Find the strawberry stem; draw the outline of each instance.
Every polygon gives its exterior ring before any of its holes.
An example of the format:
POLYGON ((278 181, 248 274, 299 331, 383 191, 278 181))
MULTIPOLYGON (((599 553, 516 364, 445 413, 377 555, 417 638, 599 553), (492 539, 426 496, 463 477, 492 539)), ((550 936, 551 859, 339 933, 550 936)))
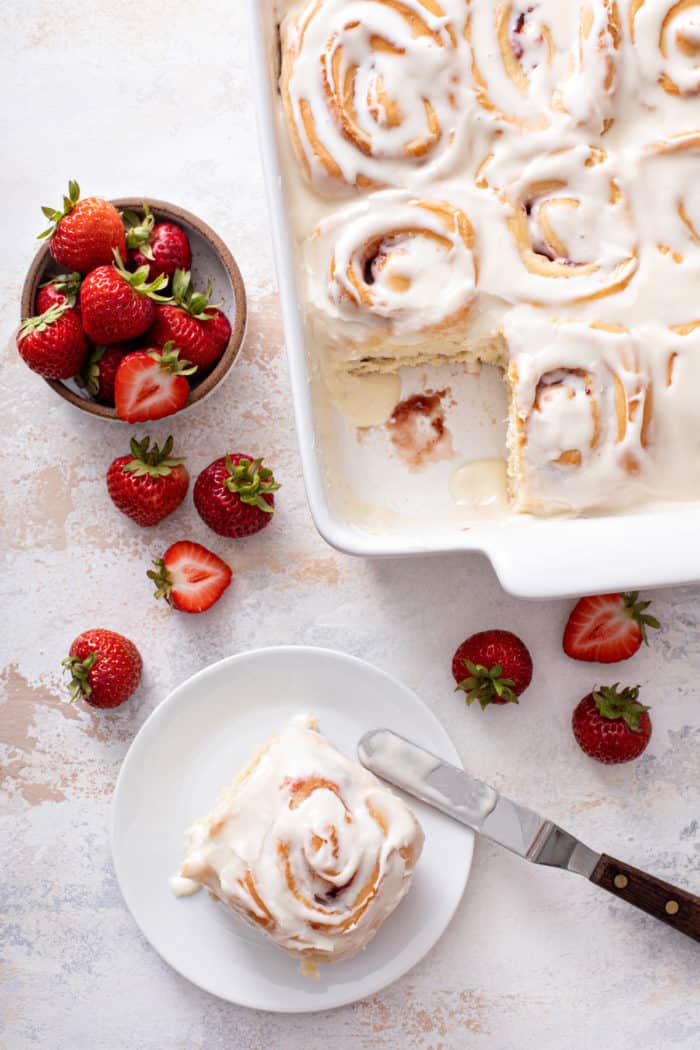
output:
POLYGON ((262 466, 262 457, 254 460, 242 457, 234 467, 231 455, 226 455, 226 466, 230 475, 223 481, 228 490, 239 495, 241 502, 255 506, 266 513, 273 513, 274 507, 263 497, 267 493, 271 493, 280 489, 280 484, 276 482, 272 470, 262 466))
POLYGON ((638 601, 639 595, 639 591, 625 593, 622 595, 624 607, 632 619, 639 625, 644 643, 648 646, 647 627, 654 629, 660 629, 660 622, 654 617, 644 611, 651 605, 651 601, 638 601))
POLYGON ((89 392, 93 397, 97 395, 100 385, 99 381, 100 373, 99 363, 106 351, 107 347, 98 345, 93 348, 86 361, 81 371, 75 378, 77 385, 89 392))
POLYGON ((160 273, 151 283, 146 283, 149 275, 149 267, 145 265, 132 272, 128 271, 125 267, 118 248, 112 248, 115 260, 114 267, 121 277, 129 284, 133 291, 140 295, 147 297, 157 302, 168 303, 172 301, 172 297, 156 294, 168 283, 168 276, 160 273))
POLYGON ((171 594, 172 590, 173 582, 165 563, 162 557, 152 560, 156 570, 147 570, 147 576, 155 583, 155 588, 154 595, 156 599, 164 599, 170 604, 172 604, 171 594))
POLYGON ((169 372, 173 375, 181 375, 185 376, 190 375, 197 371, 197 365, 193 365, 190 361, 183 359, 179 359, 179 349, 175 348, 173 341, 167 341, 159 351, 155 349, 147 351, 148 355, 155 361, 159 363, 160 367, 165 371, 169 372))
POLYGON ((630 729, 636 732, 640 732, 640 719, 642 714, 651 708, 638 702, 639 686, 631 687, 626 687, 619 691, 619 682, 611 686, 602 686, 594 690, 592 696, 599 714, 603 717, 611 720, 622 719, 630 729))
POLYGON ((53 304, 43 313, 34 317, 26 318, 22 323, 18 335, 20 340, 25 338, 30 332, 37 331, 41 332, 45 331, 47 327, 57 321, 69 307, 67 303, 62 304, 53 304))
POLYGON ((83 662, 76 657, 67 657, 62 662, 63 671, 70 673, 71 678, 68 684, 71 703, 81 698, 89 698, 92 692, 92 686, 89 680, 89 674, 99 655, 97 651, 93 651, 83 662))
POLYGON ((45 217, 50 220, 51 225, 36 238, 43 239, 52 235, 61 219, 70 213, 80 200, 80 188, 78 183, 74 180, 69 181, 68 195, 63 197, 63 210, 59 211, 50 207, 42 206, 41 210, 45 217))
POLYGON ((207 287, 205 292, 196 291, 193 287, 192 282, 191 272, 178 267, 174 272, 172 285, 173 299, 174 303, 186 311, 197 320, 211 320, 215 315, 206 313, 212 293, 212 284, 210 278, 207 282, 207 287))
POLYGON ((468 705, 478 700, 483 710, 495 699, 507 702, 518 703, 518 697, 514 689, 515 683, 511 678, 502 678, 502 667, 499 663, 489 669, 480 664, 475 664, 469 660, 464 660, 465 665, 470 674, 456 686, 456 691, 462 691, 466 694, 465 698, 468 705))
POLYGON ((170 475, 173 468, 184 463, 184 458, 171 457, 173 442, 172 436, 168 437, 161 450, 157 444, 150 447, 150 439, 148 435, 139 442, 135 437, 130 440, 130 448, 134 458, 122 468, 136 477, 147 475, 154 478, 170 475))
POLYGON ((130 210, 126 210, 121 214, 126 234, 126 245, 128 249, 139 248, 144 256, 153 261, 153 253, 149 243, 155 222, 155 218, 150 209, 149 205, 144 200, 143 205, 143 217, 139 216, 137 212, 130 210))
POLYGON ((62 273, 48 279, 40 284, 41 288, 53 286, 57 292, 65 296, 69 306, 75 306, 82 279, 81 273, 76 272, 62 273))

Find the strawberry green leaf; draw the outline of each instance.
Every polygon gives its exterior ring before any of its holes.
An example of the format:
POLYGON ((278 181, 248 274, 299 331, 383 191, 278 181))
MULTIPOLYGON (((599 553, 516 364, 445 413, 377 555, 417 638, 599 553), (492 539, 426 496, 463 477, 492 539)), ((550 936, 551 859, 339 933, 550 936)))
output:
POLYGON ((639 732, 641 715, 651 708, 638 702, 639 686, 619 688, 619 682, 611 686, 603 686, 596 689, 592 694, 597 710, 602 717, 611 720, 622 719, 628 727, 635 732, 639 732))
POLYGON ((271 470, 262 466, 262 458, 252 460, 242 457, 234 467, 232 458, 228 454, 226 461, 228 476, 224 481, 225 486, 232 492, 237 493, 243 503, 256 506, 265 513, 273 514, 274 508, 264 497, 266 493, 272 493, 281 487, 276 481, 271 470))
POLYGON ((646 613, 646 609, 651 605, 651 601, 638 601, 639 595, 639 591, 624 593, 622 596, 624 607, 628 614, 638 625, 640 629, 644 643, 648 646, 647 628, 660 629, 660 622, 654 617, 646 613))
POLYGON ((483 710, 496 698, 507 702, 518 703, 518 697, 514 689, 515 683, 513 679, 502 677, 502 665, 496 664, 490 669, 466 659, 464 663, 469 675, 456 686, 456 691, 462 691, 466 694, 465 698, 468 705, 478 700, 483 710))
POLYGON ((67 657, 62 662, 63 672, 68 672, 71 677, 68 684, 71 703, 82 697, 89 698, 92 692, 92 687, 89 681, 89 674, 99 655, 97 651, 93 651, 83 662, 76 657, 67 657))

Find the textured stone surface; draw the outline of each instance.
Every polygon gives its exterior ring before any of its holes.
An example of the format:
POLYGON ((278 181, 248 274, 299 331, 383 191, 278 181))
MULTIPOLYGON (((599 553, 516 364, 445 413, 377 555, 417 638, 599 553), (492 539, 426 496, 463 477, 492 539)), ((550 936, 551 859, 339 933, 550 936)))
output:
MULTIPOLYGON (((613 674, 642 683, 644 699, 653 704, 654 734, 647 753, 631 767, 601 768, 580 755, 567 727, 573 703, 593 685, 597 670, 570 664, 559 649, 568 603, 521 604, 503 595, 488 565, 476 556, 368 563, 337 555, 316 535, 306 506, 295 444, 246 66, 245 24, 236 2, 179 3, 147 13, 137 5, 29 2, 0 7, 1 62, 12 103, 4 109, 2 316, 2 446, 3 660, 0 735, 3 933, 0 1044, 5 1050, 99 1048, 363 1048, 582 1050, 601 1044, 619 1050, 694 1050, 700 1043, 700 987, 697 946, 569 875, 529 867, 480 842, 466 896, 447 935, 411 974, 374 999, 324 1015, 283 1017, 247 1011, 214 1000, 175 975, 145 943, 122 904, 112 869, 108 841, 109 801, 119 766, 136 729, 174 685, 214 659, 250 647, 293 642, 333 646, 366 658, 415 687, 442 719, 474 772, 579 833, 583 839, 697 891, 700 881, 700 746, 698 590, 689 588, 655 595, 655 611, 665 626, 650 648, 613 674), (251 324, 240 362, 228 380, 198 411, 177 420, 174 431, 194 473, 230 445, 266 454, 284 483, 274 524, 264 534, 226 549, 238 576, 217 608, 201 619, 179 616, 153 603, 144 571, 150 559, 183 533, 207 541, 190 502, 156 532, 139 530, 107 504, 103 472, 125 444, 126 429, 89 420, 62 402, 20 363, 12 343, 20 286, 41 222, 40 203, 57 203, 68 177, 78 177, 85 190, 111 195, 152 193, 196 211, 224 236, 239 260, 251 298, 251 324), (75 633, 98 624, 122 630, 137 640, 147 661, 143 685, 132 703, 110 715, 63 704, 58 665, 75 633), (494 624, 521 632, 535 653, 535 679, 519 709, 467 710, 451 690, 451 651, 467 633, 494 624)), ((167 423, 150 429, 161 439, 173 426, 167 423)))

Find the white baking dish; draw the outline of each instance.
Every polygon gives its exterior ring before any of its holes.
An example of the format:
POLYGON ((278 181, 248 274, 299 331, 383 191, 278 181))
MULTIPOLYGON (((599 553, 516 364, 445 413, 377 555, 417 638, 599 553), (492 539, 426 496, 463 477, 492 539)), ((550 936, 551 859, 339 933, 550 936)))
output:
POLYGON ((297 280, 298 266, 285 189, 283 158, 287 148, 279 120, 277 85, 278 46, 276 18, 272 0, 247 0, 252 34, 252 75, 300 453, 311 512, 319 532, 333 547, 358 556, 395 556, 476 550, 488 556, 504 588, 514 595, 535 599, 640 587, 653 587, 700 581, 700 504, 677 504, 607 517, 536 519, 521 515, 469 521, 455 508, 448 491, 449 475, 461 461, 503 455, 505 399, 499 379, 486 368, 479 376, 469 375, 463 366, 404 370, 402 396, 422 389, 448 387, 452 394, 447 422, 459 454, 455 460, 438 462, 418 473, 410 471, 393 453, 385 432, 369 431, 361 439, 329 401, 306 346, 303 304, 297 280))

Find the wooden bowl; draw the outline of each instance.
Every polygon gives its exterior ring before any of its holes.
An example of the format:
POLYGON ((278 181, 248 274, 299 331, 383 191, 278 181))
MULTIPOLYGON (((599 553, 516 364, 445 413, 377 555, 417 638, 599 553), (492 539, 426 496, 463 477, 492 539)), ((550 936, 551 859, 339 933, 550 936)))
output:
MULTIPOLYGON (((233 256, 221 238, 203 221, 184 209, 170 203, 149 197, 141 198, 117 198, 111 202, 119 209, 142 210, 143 200, 147 201, 157 221, 171 221, 181 226, 188 235, 192 250, 192 271, 195 288, 204 289, 209 278, 213 284, 212 305, 220 305, 231 325, 231 335, 225 351, 214 367, 198 382, 193 382, 191 392, 183 411, 204 398, 218 385, 235 361, 244 337, 247 311, 245 290, 241 274, 233 256)), ((61 271, 50 254, 48 240, 38 251, 28 271, 22 290, 21 307, 22 320, 35 314, 34 304, 39 287, 43 282, 61 271)), ((62 381, 46 379, 47 383, 62 397, 80 410, 104 419, 119 420, 115 409, 91 399, 73 380, 62 381)))

